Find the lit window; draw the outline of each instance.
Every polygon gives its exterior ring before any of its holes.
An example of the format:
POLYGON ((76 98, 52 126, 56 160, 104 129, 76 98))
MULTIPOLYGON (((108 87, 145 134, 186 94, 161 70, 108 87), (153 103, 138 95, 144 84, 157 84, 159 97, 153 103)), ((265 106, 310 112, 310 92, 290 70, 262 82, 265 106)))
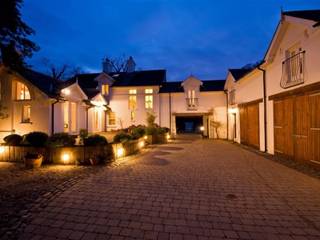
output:
POLYGON ((130 114, 131 121, 135 121, 136 113, 135 111, 131 111, 130 114))
POLYGON ((129 92, 130 95, 135 94, 137 94, 137 90, 135 89, 130 89, 129 92))
POLYGON ((115 112, 110 112, 112 111, 108 112, 108 124, 111 125, 116 125, 116 116, 115 112))
POLYGON ((103 84, 102 87, 102 94, 104 95, 108 95, 109 93, 109 85, 107 84, 103 84))
POLYGON ((145 98, 145 108, 148 109, 152 109, 153 107, 153 96, 151 95, 146 95, 145 98))
POLYGON ((145 108, 148 109, 152 109, 153 107, 153 89, 145 89, 145 108), (151 95, 146 95, 149 94, 151 95))
POLYGON ((19 100, 29 100, 31 99, 29 89, 28 90, 27 86, 20 82, 17 82, 16 87, 16 99, 19 100))
POLYGON ((70 112, 71 116, 71 120, 70 118, 71 122, 70 124, 71 130, 72 132, 76 132, 77 130, 77 104, 73 102, 71 102, 70 104, 70 108, 71 114, 70 112))
POLYGON ((64 132, 68 132, 69 130, 69 101, 68 103, 67 101, 63 103, 63 110, 64 126, 64 132))
POLYGON ((153 89, 145 89, 145 93, 148 94, 152 94, 153 93, 153 89))
POLYGON ((31 121, 31 106, 29 105, 24 105, 22 111, 22 122, 25 123, 30 123, 31 121))

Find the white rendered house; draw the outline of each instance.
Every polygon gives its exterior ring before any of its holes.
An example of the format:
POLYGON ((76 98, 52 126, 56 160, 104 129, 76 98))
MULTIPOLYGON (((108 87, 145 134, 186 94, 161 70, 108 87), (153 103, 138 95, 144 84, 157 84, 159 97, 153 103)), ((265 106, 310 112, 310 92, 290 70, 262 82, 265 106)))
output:
POLYGON ((302 161, 319 166, 320 162, 320 113, 320 70, 319 66, 320 58, 320 10, 308 10, 304 11, 281 12, 281 18, 262 62, 250 69, 230 69, 226 81, 225 89, 228 93, 228 116, 229 130, 228 139, 252 146, 264 151, 298 161, 302 161))

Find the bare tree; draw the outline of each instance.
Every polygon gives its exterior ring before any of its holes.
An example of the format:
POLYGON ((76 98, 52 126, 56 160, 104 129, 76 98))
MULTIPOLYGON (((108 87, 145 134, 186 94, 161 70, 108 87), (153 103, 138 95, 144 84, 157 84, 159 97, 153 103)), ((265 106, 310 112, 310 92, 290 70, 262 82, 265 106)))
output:
POLYGON ((110 62, 109 63, 111 67, 112 72, 118 73, 123 72, 127 71, 126 70, 127 59, 126 55, 123 54, 123 55, 119 57, 113 57, 115 58, 106 57, 105 59, 110 62))
POLYGON ((67 64, 57 65, 53 64, 49 59, 45 58, 43 60, 43 64, 47 67, 50 75, 56 82, 61 81, 62 81, 75 75, 81 73, 81 68, 79 67, 71 67, 71 66, 67 64))

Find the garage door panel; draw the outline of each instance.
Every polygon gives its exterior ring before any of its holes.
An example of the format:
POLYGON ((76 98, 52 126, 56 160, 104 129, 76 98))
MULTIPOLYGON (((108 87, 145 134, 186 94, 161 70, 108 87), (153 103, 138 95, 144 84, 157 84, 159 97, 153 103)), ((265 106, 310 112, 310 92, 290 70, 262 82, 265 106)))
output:
POLYGON ((240 133, 241 143, 259 148, 259 104, 247 104, 249 105, 242 106, 240 109, 240 133))
POLYGON ((320 162, 320 94, 309 95, 310 115, 310 136, 309 140, 310 152, 310 160, 318 162, 320 162))
POLYGON ((310 119, 309 112, 309 106, 308 97, 307 95, 303 95, 301 96, 296 96, 294 99, 294 108, 293 117, 294 115, 293 124, 294 128, 293 126, 294 155, 296 160, 303 161, 308 161, 309 159, 308 142, 309 132, 309 128, 310 124, 309 123, 310 119))

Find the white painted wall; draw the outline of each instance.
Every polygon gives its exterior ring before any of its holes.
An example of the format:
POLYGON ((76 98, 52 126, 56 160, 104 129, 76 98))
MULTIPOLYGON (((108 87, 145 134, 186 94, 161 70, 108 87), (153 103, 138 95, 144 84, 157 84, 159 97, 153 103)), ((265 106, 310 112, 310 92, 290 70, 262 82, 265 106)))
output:
POLYGON ((115 112, 117 120, 116 119, 117 126, 116 124, 116 129, 126 128, 132 125, 137 125, 141 124, 146 125, 147 111, 153 111, 157 117, 156 119, 156 123, 159 124, 160 114, 160 104, 159 100, 160 97, 158 93, 160 88, 157 86, 144 86, 142 87, 112 87, 112 93, 110 97, 110 106, 113 112, 115 112), (131 121, 129 106, 129 89, 137 89, 137 103, 136 116, 134 121, 131 121), (145 108, 145 89, 153 89, 153 109, 149 110, 145 108))
MULTIPOLYGON (((294 89, 320 81, 320 70, 319 66, 320 58, 320 27, 313 28, 311 23, 307 21, 290 17, 286 17, 288 26, 283 36, 283 38, 277 46, 273 46, 276 48, 276 54, 272 62, 267 62, 266 66, 267 74, 266 76, 267 80, 267 96, 270 96, 279 93, 294 89), (285 59, 285 51, 294 45, 299 44, 302 49, 306 51, 305 56, 305 76, 303 84, 285 89, 281 88, 280 84, 282 73, 282 63, 285 59)), ((274 153, 274 135, 273 112, 273 101, 268 101, 267 108, 268 122, 267 126, 268 140, 268 152, 272 154, 274 153)))

